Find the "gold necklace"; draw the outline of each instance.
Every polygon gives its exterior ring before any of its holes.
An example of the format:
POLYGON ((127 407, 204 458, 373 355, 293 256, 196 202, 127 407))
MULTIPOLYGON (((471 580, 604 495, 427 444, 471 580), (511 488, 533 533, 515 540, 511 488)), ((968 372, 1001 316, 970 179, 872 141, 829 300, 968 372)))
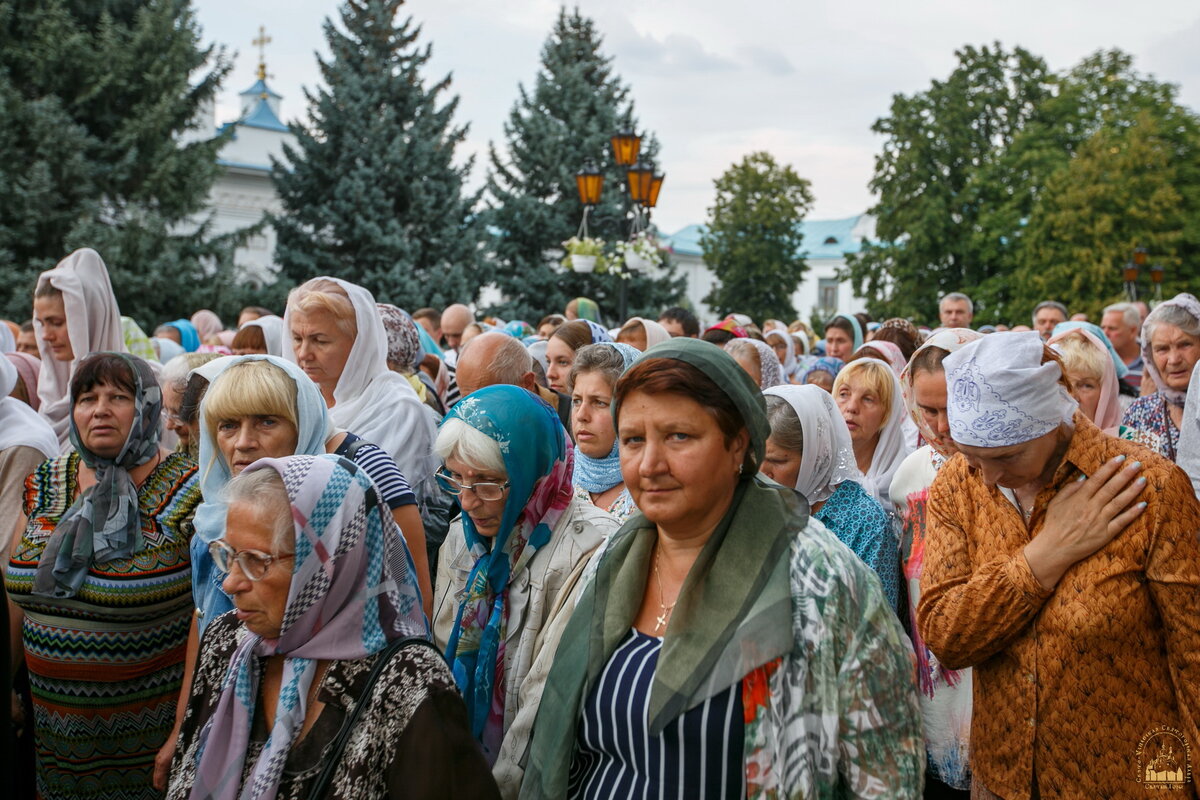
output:
POLYGON ((659 567, 659 557, 660 551, 657 546, 655 550, 654 567, 654 571, 660 595, 660 613, 656 618, 656 622, 655 633, 666 627, 670 618, 673 608, 678 604, 678 598, 668 606, 665 602, 662 582, 659 567))

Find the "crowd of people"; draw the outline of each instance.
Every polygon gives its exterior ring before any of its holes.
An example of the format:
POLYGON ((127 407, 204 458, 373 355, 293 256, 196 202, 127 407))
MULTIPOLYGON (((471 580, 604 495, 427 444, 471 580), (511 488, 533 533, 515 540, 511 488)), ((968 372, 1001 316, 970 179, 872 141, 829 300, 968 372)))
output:
POLYGON ((806 324, 732 314, 705 327, 687 308, 611 321, 586 297, 534 322, 479 318, 467 304, 404 311, 337 277, 316 277, 291 290, 284 309, 244 308, 232 329, 209 309, 147 329, 122 314, 99 253, 75 251, 30 287, 31 320, 0 326, 0 539, 7 547, 6 723, 4 771, 14 798, 821 798, 1129 798, 1169 789, 1197 798, 1191 753, 1200 736, 1200 305, 1187 293, 1155 305, 1112 304, 1097 325, 1052 299, 1037 305, 1028 326, 975 325, 968 295, 946 294, 935 326, 837 312, 818 337, 806 324))

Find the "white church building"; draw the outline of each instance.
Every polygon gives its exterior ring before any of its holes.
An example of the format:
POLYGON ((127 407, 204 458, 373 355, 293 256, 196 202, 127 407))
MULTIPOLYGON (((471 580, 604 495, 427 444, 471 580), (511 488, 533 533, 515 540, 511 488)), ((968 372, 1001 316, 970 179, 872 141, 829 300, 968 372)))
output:
MULTIPOLYGON (((865 300, 854 295, 850 283, 838 279, 838 272, 845 269, 847 257, 860 251, 864 242, 872 240, 875 234, 875 219, 870 215, 865 214, 846 218, 830 220, 806 220, 801 223, 803 252, 808 269, 791 299, 798 318, 807 322, 814 311, 824 320, 837 311, 852 313, 865 310, 865 300)), ((689 305, 703 321, 714 322, 719 316, 703 301, 715 282, 714 275, 703 260, 700 241, 706 227, 694 223, 671 235, 660 238, 660 244, 668 249, 679 273, 687 279, 686 297, 689 305)))

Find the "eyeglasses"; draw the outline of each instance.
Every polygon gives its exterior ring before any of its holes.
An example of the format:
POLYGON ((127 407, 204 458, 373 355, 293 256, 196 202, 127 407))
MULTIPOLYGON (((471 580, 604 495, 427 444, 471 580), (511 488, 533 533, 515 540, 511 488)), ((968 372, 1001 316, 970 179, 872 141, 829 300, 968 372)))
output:
POLYGON ((457 497, 467 490, 471 490, 480 501, 494 501, 499 500, 503 497, 505 492, 511 485, 508 480, 503 483, 489 482, 478 482, 474 484, 464 484, 453 478, 442 470, 438 470, 435 475, 443 490, 457 497))
POLYGON ((277 561, 295 558, 294 555, 274 555, 255 550, 248 550, 236 551, 222 539, 218 539, 209 544, 208 549, 216 567, 220 572, 228 574, 231 570, 232 564, 235 560, 243 574, 251 581, 258 581, 264 578, 271 564, 277 561))

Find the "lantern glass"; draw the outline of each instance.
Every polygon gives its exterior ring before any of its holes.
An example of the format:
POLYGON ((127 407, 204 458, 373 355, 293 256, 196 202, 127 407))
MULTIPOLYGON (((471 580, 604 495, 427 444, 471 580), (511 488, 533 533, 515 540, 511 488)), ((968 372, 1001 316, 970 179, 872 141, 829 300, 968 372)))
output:
POLYGON ((1127 263, 1123 271, 1123 275, 1124 281, 1131 283, 1136 282, 1139 274, 1139 267, 1132 261, 1127 263))
POLYGON ((644 204, 649 197, 654 174, 653 166, 638 161, 627 173, 627 181, 631 198, 635 203, 644 204))
POLYGON ((599 204, 603 183, 603 177, 599 170, 589 165, 576 174, 577 189, 581 203, 586 206, 593 206, 599 204))
POLYGON ((623 130, 611 137, 611 144, 615 163, 619 166, 628 166, 633 165, 637 162, 640 151, 641 137, 631 130, 623 130))
POLYGON ((1160 264, 1155 264, 1150 267, 1150 280, 1155 284, 1159 284, 1162 282, 1164 275, 1164 267, 1160 264))
POLYGON ((1146 249, 1142 247, 1139 247, 1134 250, 1133 262, 1140 268, 1146 265, 1147 258, 1147 253, 1146 249))
POLYGON ((653 176, 650 183, 648 194, 643 204, 648 208, 652 208, 656 207, 657 202, 662 185, 665 178, 665 174, 659 174, 653 176))

